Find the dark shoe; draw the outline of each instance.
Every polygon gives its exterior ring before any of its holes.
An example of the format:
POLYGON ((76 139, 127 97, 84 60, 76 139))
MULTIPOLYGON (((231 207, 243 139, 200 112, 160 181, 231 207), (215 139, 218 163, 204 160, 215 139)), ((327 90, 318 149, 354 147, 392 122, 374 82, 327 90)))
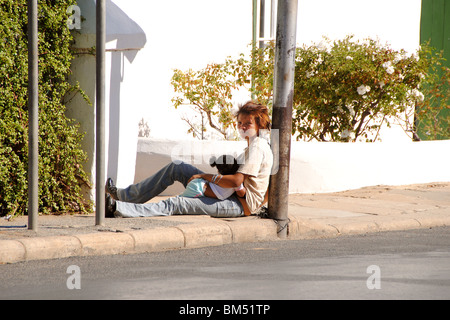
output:
POLYGON ((105 217, 108 218, 114 218, 115 216, 114 214, 116 210, 116 203, 114 199, 108 194, 106 194, 105 197, 105 217))
POLYGON ((117 192, 117 188, 114 184, 113 180, 110 178, 108 178, 106 183, 105 190, 110 196, 111 194, 112 199, 117 200, 118 200, 117 192))

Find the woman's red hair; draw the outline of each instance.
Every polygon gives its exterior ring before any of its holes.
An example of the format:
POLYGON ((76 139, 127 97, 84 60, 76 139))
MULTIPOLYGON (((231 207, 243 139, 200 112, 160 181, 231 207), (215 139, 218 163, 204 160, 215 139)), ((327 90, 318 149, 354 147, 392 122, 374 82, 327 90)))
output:
POLYGON ((260 129, 270 130, 271 124, 268 108, 264 105, 263 105, 250 101, 240 107, 236 114, 236 119, 240 115, 251 115, 253 116, 258 127, 260 129))

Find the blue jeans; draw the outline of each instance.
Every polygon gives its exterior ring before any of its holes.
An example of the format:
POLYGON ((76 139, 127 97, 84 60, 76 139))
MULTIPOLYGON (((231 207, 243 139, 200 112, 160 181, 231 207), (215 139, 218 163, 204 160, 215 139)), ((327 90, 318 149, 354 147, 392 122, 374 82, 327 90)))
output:
POLYGON ((150 177, 138 183, 117 191, 118 201, 116 201, 116 211, 115 216, 122 217, 143 217, 158 216, 181 215, 208 215, 214 217, 236 217, 244 215, 244 210, 237 196, 233 195, 227 199, 221 200, 207 197, 195 198, 190 198, 178 196, 169 198, 156 203, 145 203, 159 194, 176 181, 180 182, 186 187, 189 179, 195 174, 203 173, 202 171, 189 164, 182 162, 178 164, 172 162, 150 177))

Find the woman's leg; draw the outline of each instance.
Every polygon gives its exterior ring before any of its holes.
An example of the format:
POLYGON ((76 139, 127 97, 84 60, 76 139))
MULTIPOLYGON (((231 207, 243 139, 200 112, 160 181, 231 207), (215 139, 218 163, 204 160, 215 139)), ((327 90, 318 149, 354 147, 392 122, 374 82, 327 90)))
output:
POLYGON ((148 201, 159 194, 176 181, 181 182, 185 187, 187 184, 189 179, 195 174, 203 173, 202 171, 189 164, 182 162, 178 164, 171 162, 152 176, 136 184, 130 186, 124 189, 118 189, 117 192, 118 200, 124 202, 128 202, 140 204, 144 203, 148 201))
POLYGON ((244 215, 244 210, 240 202, 234 194, 232 196, 224 200, 215 199, 207 197, 197 198, 190 198, 178 196, 169 198, 156 203, 149 203, 141 204, 116 201, 116 209, 115 216, 127 218, 138 217, 164 216, 173 215, 208 215, 214 217, 238 217, 244 215))

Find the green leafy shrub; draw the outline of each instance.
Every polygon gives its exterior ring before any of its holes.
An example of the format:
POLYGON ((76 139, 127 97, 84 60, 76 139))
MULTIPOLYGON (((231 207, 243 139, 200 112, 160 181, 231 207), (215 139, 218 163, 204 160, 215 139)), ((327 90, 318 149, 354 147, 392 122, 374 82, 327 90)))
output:
MULTIPOLYGON (((82 167, 87 155, 81 150, 80 143, 83 135, 78 132, 78 125, 65 116, 65 97, 67 93, 80 90, 68 83, 67 78, 70 73, 70 63, 72 59, 70 48, 73 38, 67 26, 68 15, 66 11, 70 5, 75 4, 75 0, 47 0, 38 2, 39 10, 38 16, 39 22, 39 212, 45 214, 67 212, 92 212, 92 204, 84 199, 81 193, 81 185, 89 181, 82 167)), ((18 215, 27 213, 28 189, 27 182, 28 160, 28 117, 27 94, 28 79, 27 20, 27 0, 0 0, 0 84, 0 215, 18 215)))
POLYGON ((416 127, 414 123, 415 107, 425 105, 435 95, 424 94, 423 83, 432 83, 435 74, 432 69, 440 65, 442 58, 426 45, 422 46, 416 53, 408 54, 403 50, 397 51, 372 39, 356 41, 350 36, 342 40, 332 42, 326 39, 317 45, 305 46, 297 49, 294 106, 293 128, 298 139, 325 141, 376 141, 379 137, 379 130, 383 124, 389 126, 394 123, 400 124, 410 137, 417 139, 416 127))

